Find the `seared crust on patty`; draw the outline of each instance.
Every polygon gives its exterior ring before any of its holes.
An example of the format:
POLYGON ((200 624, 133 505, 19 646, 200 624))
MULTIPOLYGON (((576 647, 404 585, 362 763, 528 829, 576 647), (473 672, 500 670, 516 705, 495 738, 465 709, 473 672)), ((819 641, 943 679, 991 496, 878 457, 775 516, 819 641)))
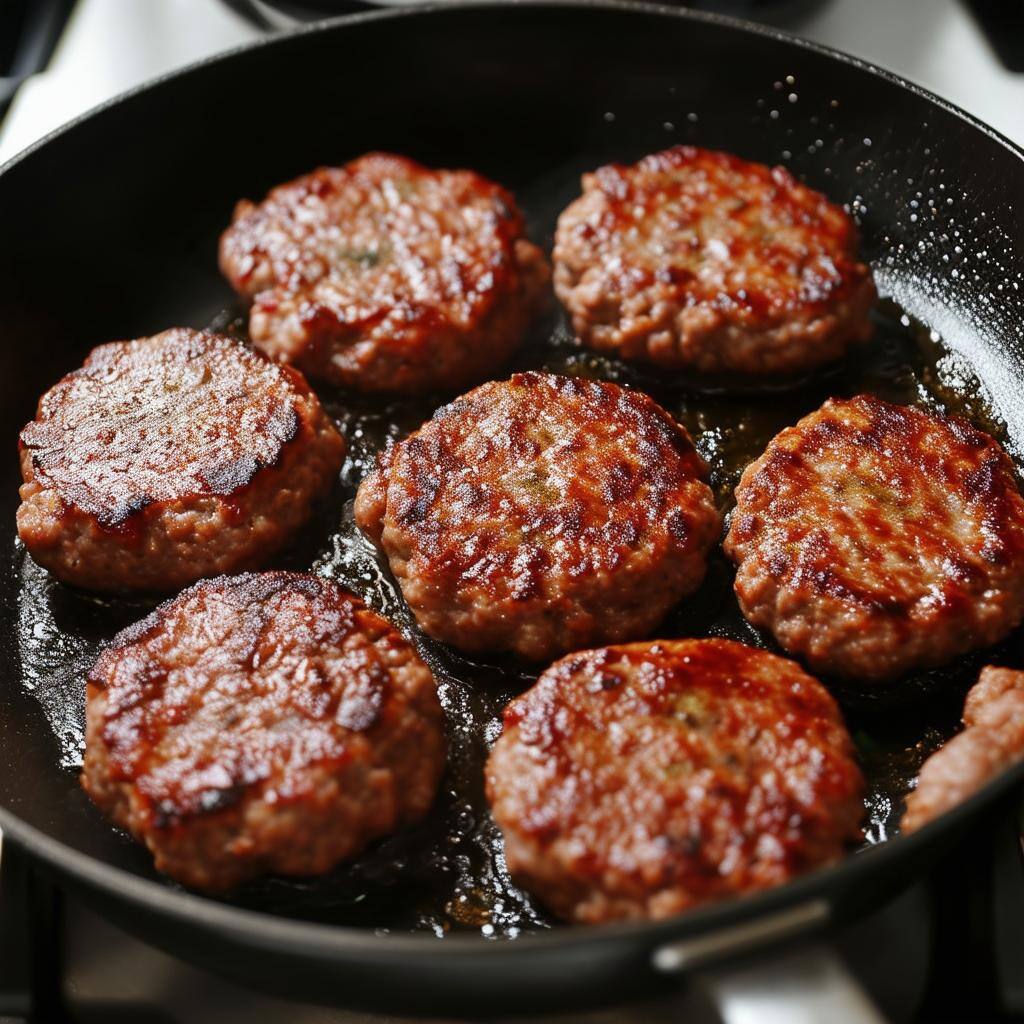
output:
POLYGON ((374 152, 337 168, 322 168, 276 188, 258 205, 241 201, 219 247, 221 269, 239 294, 253 299, 249 331, 254 344, 276 360, 294 363, 310 375, 365 392, 416 392, 457 389, 475 382, 502 364, 519 345, 530 322, 546 302, 550 272, 542 252, 524 237, 524 220, 509 192, 472 171, 430 170, 407 158, 374 152))
POLYGON ((331 581, 310 575, 276 572, 219 578, 197 584, 116 637, 100 657, 87 679, 87 742, 82 784, 97 805, 152 850, 158 869, 195 889, 226 889, 261 873, 304 875, 324 872, 363 849, 369 842, 421 818, 431 806, 445 757, 442 714, 433 677, 407 641, 386 621, 331 581))
POLYGON ((915 790, 908 796, 906 809, 901 822, 901 832, 909 834, 965 801, 1004 770, 1024 760, 1024 672, 989 666, 983 669, 976 684, 969 692, 965 702, 963 719, 966 729, 930 756, 922 767, 915 790))
POLYGON ((817 192, 800 184, 785 169, 747 162, 729 154, 678 145, 628 166, 612 164, 582 177, 583 194, 560 215, 553 256, 555 291, 571 315, 575 332, 585 345, 623 357, 672 369, 773 374, 801 371, 840 358, 852 344, 868 339, 873 331, 868 316, 876 295, 869 268, 857 259, 857 230, 849 215, 817 192))
POLYGON ((93 350, 81 369, 69 374, 41 398, 37 416, 20 435, 23 483, 17 521, 19 534, 33 558, 63 581, 101 591, 168 591, 208 575, 257 566, 292 538, 307 521, 315 501, 329 491, 342 462, 346 445, 302 375, 290 368, 276 366, 233 339, 205 332, 174 328, 150 338, 106 344, 93 350))
POLYGON ((703 465, 686 431, 647 395, 611 384, 532 372, 480 386, 437 412, 432 420, 387 452, 358 489, 355 520, 387 556, 407 602, 424 632, 467 651, 501 650, 539 661, 596 642, 637 638, 653 629, 672 605, 698 587, 706 571, 706 557, 722 528, 703 465))
POLYGON ((996 643, 1024 618, 1024 504, 1010 459, 994 439, 959 418, 941 416, 862 395, 847 400, 834 399, 773 439, 764 454, 747 468, 736 491, 737 503, 724 549, 737 565, 735 588, 744 614, 752 624, 770 630, 784 649, 802 656, 816 670, 867 681, 889 680, 913 669, 938 666, 967 651, 996 643))
POLYGON ((563 918, 590 923, 627 918, 664 918, 706 902, 782 884, 798 874, 838 859, 848 843, 858 841, 864 784, 837 706, 825 688, 792 661, 724 639, 653 641, 571 654, 548 669, 531 689, 510 704, 486 770, 488 800, 504 836, 506 860, 513 877, 563 918))

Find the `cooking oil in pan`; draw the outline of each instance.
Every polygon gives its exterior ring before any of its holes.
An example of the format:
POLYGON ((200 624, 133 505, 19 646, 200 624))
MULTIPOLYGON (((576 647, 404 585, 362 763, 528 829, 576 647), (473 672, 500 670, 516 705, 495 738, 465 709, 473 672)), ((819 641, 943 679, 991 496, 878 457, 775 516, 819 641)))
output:
MULTIPOLYGON (((481 775, 489 747, 499 733, 501 711, 509 699, 529 686, 535 677, 511 659, 470 659, 419 634, 381 558, 353 525, 352 500, 358 483, 385 444, 415 428, 444 398, 381 402, 320 389, 322 399, 348 437, 349 450, 338 487, 311 531, 279 564, 284 568, 309 569, 338 580, 396 623, 416 644, 434 671, 447 718, 450 757, 436 807, 422 826, 377 844, 368 854, 322 878, 301 881, 272 878, 253 883, 229 897, 233 902, 289 916, 360 926, 380 931, 475 932, 492 937, 511 937, 552 924, 508 876, 499 836, 488 814, 481 775)), ((514 366, 609 379, 648 391, 686 426, 710 466, 717 499, 727 514, 738 476, 778 431, 818 407, 829 396, 871 392, 889 400, 961 414, 1000 438, 1004 429, 990 414, 981 386, 930 335, 891 305, 878 308, 876 340, 834 369, 777 388, 702 380, 701 388, 680 385, 577 348, 563 322, 553 317, 521 352, 514 366)), ((84 696, 82 678, 103 640, 147 611, 146 604, 94 598, 57 585, 19 550, 21 578, 19 639, 24 687, 37 698, 58 740, 60 763, 70 771, 80 764, 83 746, 84 696)), ((1014 637, 999 651, 960 660, 954 667, 901 681, 900 692, 918 697, 894 708, 839 691, 869 782, 864 842, 877 843, 890 837, 902 807, 902 797, 924 758, 955 730, 963 694, 982 663, 1017 649, 1014 637)), ((741 617, 731 590, 731 567, 718 553, 700 593, 683 603, 658 631, 663 635, 724 636, 770 647, 741 617)), ((228 310, 213 326, 244 337, 244 320, 228 310)))

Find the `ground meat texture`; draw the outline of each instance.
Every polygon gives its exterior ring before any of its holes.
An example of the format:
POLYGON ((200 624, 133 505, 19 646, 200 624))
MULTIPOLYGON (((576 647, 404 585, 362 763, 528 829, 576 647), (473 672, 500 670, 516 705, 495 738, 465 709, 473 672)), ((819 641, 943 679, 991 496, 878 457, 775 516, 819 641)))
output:
POLYGON ((571 654, 549 668, 532 688, 506 708, 503 733, 493 748, 486 770, 487 796, 504 837, 506 861, 514 879, 563 918, 584 923, 671 916, 700 904, 771 887, 839 858, 848 843, 859 840, 864 784, 839 709, 824 687, 792 661, 724 639, 643 642, 571 654))
POLYGON ((576 335, 591 348, 667 368, 766 374, 794 373, 836 360, 852 345, 870 337, 872 329, 868 316, 876 295, 869 268, 857 259, 857 231, 849 215, 817 192, 800 184, 782 167, 771 168, 719 152, 680 145, 627 166, 612 164, 582 177, 583 194, 559 218, 554 247, 555 291, 570 313, 576 335))
POLYGON ((994 439, 959 418, 936 415, 862 395, 846 400, 833 400, 777 436, 742 476, 725 550, 737 565, 735 588, 743 613, 752 624, 770 630, 784 649, 804 657, 813 669, 870 683, 894 678, 912 670, 940 665, 969 650, 990 645, 1005 636, 1024 617, 1024 505, 1010 460, 994 439))
POLYGON ((235 340, 209 333, 175 328, 153 337, 104 345, 92 351, 82 368, 67 376, 41 398, 36 417, 19 436, 24 483, 17 518, 18 532, 32 558, 65 582, 98 591, 171 591, 204 576, 260 566, 304 527, 317 500, 330 490, 344 457, 345 443, 300 372, 271 363, 235 340))
POLYGON ((1000 668, 988 667, 982 670, 979 680, 966 697, 963 720, 966 728, 932 755, 922 767, 915 790, 908 796, 906 809, 901 824, 902 833, 909 834, 965 801, 1003 771, 1024 760, 1024 672, 1000 668))
POLYGON ((333 582, 310 575, 277 572, 217 578, 197 584, 114 638, 87 677, 87 749, 81 783, 100 809, 150 848, 158 869, 191 888, 223 891, 259 874, 310 875, 325 872, 376 839, 423 818, 432 804, 445 759, 442 713, 431 673, 391 625, 333 582))
POLYGON ((674 603, 695 590, 705 575, 707 552, 719 537, 721 526, 702 462, 685 430, 648 396, 612 384, 531 372, 483 385, 445 407, 415 433, 392 448, 360 486, 355 505, 356 522, 383 551, 422 630, 465 651, 509 651, 531 660, 543 660, 585 645, 647 636, 674 603))
POLYGON ((312 376, 364 392, 417 392, 458 389, 481 380, 509 358, 548 296, 550 272, 542 252, 525 238, 523 218, 509 192, 472 171, 431 170, 403 157, 377 153, 364 156, 342 167, 320 169, 272 190, 261 203, 240 202, 220 244, 220 267, 238 293, 253 300, 249 331, 254 344, 274 359, 295 364, 312 376))

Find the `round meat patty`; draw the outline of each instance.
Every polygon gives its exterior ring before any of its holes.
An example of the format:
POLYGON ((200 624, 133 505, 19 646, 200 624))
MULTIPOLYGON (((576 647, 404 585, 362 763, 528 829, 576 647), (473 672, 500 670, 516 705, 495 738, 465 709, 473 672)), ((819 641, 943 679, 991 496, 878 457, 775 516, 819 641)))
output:
POLYGON ((763 456, 746 468, 736 492, 737 503, 724 549, 737 565, 735 588, 744 614, 753 625, 770 630, 784 649, 803 656, 815 670, 867 681, 889 680, 913 669, 937 666, 967 651, 997 642, 1024 618, 1024 505, 1010 460, 994 439, 959 418, 940 416, 864 395, 831 401, 773 439, 763 456))
POLYGON ((909 834, 965 801, 1004 770, 1024 760, 1024 672, 989 666, 982 670, 979 680, 966 696, 963 719, 966 729, 930 756, 922 767, 916 788, 908 797, 906 809, 901 822, 902 833, 909 834))
POLYGON ((87 737, 82 784, 96 805, 151 849, 158 869, 193 889, 223 890, 259 874, 309 875, 324 872, 361 851, 367 844, 423 817, 431 806, 445 760, 442 714, 432 674, 389 623, 332 582, 312 575, 275 572, 219 578, 198 583, 116 637, 100 657, 87 679, 87 737))
POLYGON ((229 337, 174 328, 150 338, 106 344, 93 350, 82 368, 68 375, 41 398, 36 418, 20 434, 23 483, 17 531, 34 560, 65 582, 100 591, 168 591, 202 577, 261 565, 305 525, 316 501, 331 488, 343 460, 345 443, 303 377, 293 369, 275 365, 229 337))
POLYGON ((851 345, 871 337, 872 329, 868 316, 876 295, 869 268, 857 259, 857 230, 849 215, 822 195, 800 184, 782 167, 771 168, 719 152, 680 145, 627 166, 612 164, 582 177, 583 194, 559 216, 554 252, 554 289, 570 313, 575 332, 585 345, 623 357, 667 368, 769 374, 794 373, 840 358, 851 345))
POLYGON ((821 684, 786 659, 724 639, 654 641, 588 651, 562 658, 505 711, 503 733, 494 746, 486 770, 487 796, 505 841, 505 853, 511 876, 563 918, 589 923, 628 918, 664 918, 703 903, 774 886, 840 857, 848 843, 859 841, 864 783, 837 705, 821 684))
POLYGON ((507 360, 546 301, 550 272, 542 252, 524 237, 524 220, 509 192, 472 171, 430 170, 406 158, 379 153, 364 156, 340 168, 323 168, 274 189, 260 205, 241 201, 220 245, 220 268, 240 295, 253 299, 249 331, 254 344, 276 360, 294 363, 312 376, 365 392, 412 392, 454 390, 477 381, 507 360))
POLYGON ((705 575, 707 553, 720 535, 721 524, 701 460, 685 430, 648 396, 610 384, 532 372, 480 386, 442 409, 415 433, 389 450, 358 489, 355 520, 384 553, 422 630, 465 651, 509 651, 539 661, 592 643, 641 637, 654 628, 673 604, 696 589, 705 575))

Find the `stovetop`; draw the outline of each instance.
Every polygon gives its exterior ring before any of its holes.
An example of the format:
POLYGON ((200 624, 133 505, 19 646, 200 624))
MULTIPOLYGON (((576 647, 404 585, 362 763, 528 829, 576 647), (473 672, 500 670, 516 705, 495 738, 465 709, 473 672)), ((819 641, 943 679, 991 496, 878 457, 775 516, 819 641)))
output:
MULTIPOLYGON (((1024 1018, 1024 873, 1016 829, 1011 826, 993 843, 982 836, 889 906, 832 939, 890 1021, 1007 1021, 1024 1018)), ((349 1024, 369 1020, 363 1015, 286 1002, 246 991, 208 972, 181 963, 133 939, 74 899, 37 879, 27 917, 36 924, 33 942, 35 997, 44 1001, 41 1019, 205 1024, 281 1020, 305 1024, 349 1024)), ((967 109, 1020 144, 1024 144, 1024 74, 1014 70, 1014 39, 1024 49, 1024 35, 1013 36, 1012 17, 1024 11, 1024 0, 821 0, 787 7, 786 29, 864 57, 927 87, 967 109)), ((193 60, 255 38, 265 31, 219 0, 79 0, 58 39, 47 69, 21 84, 0 127, 0 163, 67 120, 130 87, 193 60)), ((567 1018, 582 1024, 683 1019, 698 1024, 720 1020, 703 988, 690 984, 672 998, 567 1018)), ((0 902, 0 999, 14 958, 27 939, 4 929, 11 919, 0 902)), ((702 0, 700 7, 714 9, 714 0, 702 0)))

